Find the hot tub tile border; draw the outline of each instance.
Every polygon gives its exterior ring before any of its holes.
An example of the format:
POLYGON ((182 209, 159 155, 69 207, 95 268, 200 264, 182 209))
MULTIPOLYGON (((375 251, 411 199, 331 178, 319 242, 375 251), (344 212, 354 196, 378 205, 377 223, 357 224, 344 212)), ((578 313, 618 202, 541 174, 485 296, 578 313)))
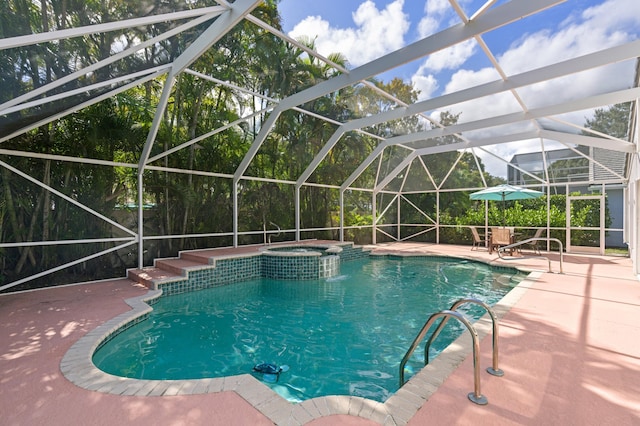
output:
MULTIPOLYGON (((195 291, 260 278, 302 280, 325 278, 329 271, 320 267, 318 254, 286 256, 277 252, 267 253, 269 246, 258 252, 238 255, 228 255, 209 258, 208 265, 185 268, 184 276, 154 280, 155 289, 162 289, 164 297, 191 291, 195 291)), ((343 249, 339 256, 338 262, 350 261, 369 257, 369 251, 361 246, 356 246, 348 242, 344 243, 309 245, 292 244, 288 247, 321 247, 338 246, 343 249)), ((286 248, 288 246, 282 245, 278 249, 286 248)))

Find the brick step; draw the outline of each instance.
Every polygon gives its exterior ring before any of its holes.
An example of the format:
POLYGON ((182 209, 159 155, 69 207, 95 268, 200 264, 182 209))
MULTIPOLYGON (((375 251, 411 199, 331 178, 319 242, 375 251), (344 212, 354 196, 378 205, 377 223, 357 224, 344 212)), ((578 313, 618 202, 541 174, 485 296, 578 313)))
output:
POLYGON ((186 277, 186 272, 190 269, 199 268, 209 265, 207 261, 194 260, 181 258, 170 258, 168 259, 159 259, 155 261, 155 267, 167 271, 186 277))
POLYGON ((214 253, 214 250, 199 250, 201 251, 186 252, 180 253, 180 258, 187 261, 198 262, 204 264, 211 264, 210 259, 216 256, 216 253, 214 253))
POLYGON ((160 281, 172 280, 180 278, 182 276, 172 272, 154 267, 146 267, 141 269, 131 269, 127 271, 127 278, 133 281, 144 285, 150 289, 156 289, 155 282, 160 281))

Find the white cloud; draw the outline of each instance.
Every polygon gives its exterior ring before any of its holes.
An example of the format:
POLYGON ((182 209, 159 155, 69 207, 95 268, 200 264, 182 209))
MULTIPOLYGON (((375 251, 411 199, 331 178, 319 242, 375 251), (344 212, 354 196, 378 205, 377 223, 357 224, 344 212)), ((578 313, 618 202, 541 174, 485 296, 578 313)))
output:
POLYGON ((606 28, 616 28, 622 31, 625 27, 630 30, 636 29, 640 21, 640 17, 638 13, 638 4, 637 0, 610 0, 599 5, 586 9, 582 15, 585 20, 593 21, 606 28))
MULTIPOLYGON (((444 70, 457 69, 475 54, 477 43, 472 39, 466 41, 431 54, 422 64, 411 79, 414 84, 418 83, 423 84, 429 82, 428 86, 434 89, 439 86, 433 82, 434 78, 433 74, 438 73, 444 70)), ((419 22, 417 30, 421 39, 429 36, 437 32, 448 15, 451 15, 452 11, 448 0, 427 0, 424 9, 425 15, 419 22)), ((418 99, 423 100, 429 98, 433 94, 434 90, 425 90, 420 86, 421 93, 418 99)))
POLYGON ((305 35, 316 39, 316 47, 318 52, 324 55, 339 52, 345 56, 351 65, 358 66, 398 49, 404 46, 404 37, 410 26, 409 17, 403 12, 404 0, 395 0, 387 5, 383 10, 378 10, 372 0, 367 0, 361 4, 352 16, 356 28, 336 28, 331 26, 329 22, 318 16, 308 17, 295 26, 289 35, 295 38, 305 35))
POLYGON ((439 20, 427 15, 422 18, 419 22, 418 27, 418 32, 420 39, 425 38, 435 33, 438 29, 440 25, 440 20, 439 20))
POLYGON ((411 80, 414 88, 420 92, 417 99, 422 100, 431 98, 433 94, 438 88, 438 83, 436 79, 433 75, 421 75, 415 74, 411 80))
POLYGON ((465 69, 461 69, 452 74, 450 81, 445 87, 444 93, 451 93, 492 81, 498 80, 500 76, 494 67, 487 67, 476 71, 465 69))
POLYGON ((424 38, 433 34, 439 29, 444 17, 450 9, 448 0, 428 0, 425 2, 424 11, 425 15, 421 18, 418 24, 418 28, 417 28, 420 39, 424 38))
MULTIPOLYGON (((474 53, 476 44, 474 40, 467 41, 435 53, 429 56, 412 77, 411 80, 419 91, 420 89, 419 100, 429 99, 439 86, 433 74, 446 69, 455 69, 468 60, 474 53), (426 90, 428 86, 431 90, 426 90)), ((467 87, 477 84, 477 78, 472 71, 465 71, 465 73, 472 73, 469 81, 467 87)), ((446 91, 455 91, 447 87, 446 91)), ((497 73, 493 69, 493 74, 497 76, 497 73)))
MULTIPOLYGON (((460 123, 474 121, 492 116, 521 111, 521 109, 513 96, 508 92, 493 95, 449 106, 444 108, 454 113, 462 112, 459 121, 460 123)), ((443 93, 452 93, 482 84, 500 79, 500 76, 494 68, 487 67, 477 71, 462 69, 454 73, 445 88, 443 93)), ((485 132, 480 136, 485 137, 490 136, 485 132)))
POLYGON ((637 0, 609 0, 599 5, 586 9, 579 17, 573 16, 566 20, 560 30, 554 33, 547 30, 532 34, 519 41, 508 51, 499 57, 499 62, 508 74, 515 73, 557 62, 620 44, 638 37, 631 32, 637 32, 637 28, 640 24, 640 14, 630 12, 637 9, 637 0))
POLYGON ((470 39, 463 42, 431 54, 420 68, 418 72, 426 70, 437 72, 447 69, 456 69, 467 61, 475 53, 475 49, 477 45, 474 39, 470 39))
POLYGON ((443 15, 448 9, 449 11, 450 4, 448 0, 427 0, 425 4, 424 10, 426 14, 434 14, 443 15))

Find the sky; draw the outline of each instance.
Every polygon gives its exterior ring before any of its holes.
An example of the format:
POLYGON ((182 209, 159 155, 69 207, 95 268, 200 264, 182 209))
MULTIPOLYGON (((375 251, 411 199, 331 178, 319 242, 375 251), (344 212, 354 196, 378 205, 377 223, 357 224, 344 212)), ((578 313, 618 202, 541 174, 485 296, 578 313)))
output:
MULTIPOLYGON (((448 0, 323 0, 319 1, 281 0, 279 6, 285 32, 295 38, 305 35, 315 39, 317 51, 324 55, 340 52, 347 58, 350 68, 354 68, 411 43, 461 22, 448 0)), ((507 74, 514 74, 640 38, 640 3, 636 0, 569 0, 547 10, 485 35, 483 39, 507 74)), ((499 78, 482 49, 473 39, 376 77, 384 81, 398 77, 420 90, 419 99, 426 99, 499 78)), ((579 77, 546 83, 558 85, 558 100, 574 98, 577 93, 597 93, 604 88, 627 88, 632 84, 634 70, 631 61, 608 68, 587 73, 579 77)), ((497 96, 488 104, 492 114, 513 112, 519 108, 512 95, 497 96)), ((549 104, 548 99, 541 99, 539 87, 530 87, 519 91, 528 108, 549 104)), ((499 156, 540 149, 540 141, 519 144, 517 150, 513 146, 495 147, 499 156)), ((467 16, 472 16, 486 0, 459 0, 460 4, 467 16)), ((465 111, 459 122, 476 120, 483 117, 480 108, 459 105, 465 111)), ((562 118, 582 125, 592 112, 586 111, 562 118)), ((494 7, 507 1, 498 0, 494 7)))

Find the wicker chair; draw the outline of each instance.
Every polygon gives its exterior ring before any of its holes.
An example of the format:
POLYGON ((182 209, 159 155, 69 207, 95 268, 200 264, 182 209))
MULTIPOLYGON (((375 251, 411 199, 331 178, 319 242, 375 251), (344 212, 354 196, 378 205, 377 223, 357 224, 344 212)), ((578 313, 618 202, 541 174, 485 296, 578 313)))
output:
POLYGON ((491 237, 489 247, 489 252, 492 253, 494 249, 496 250, 500 247, 509 245, 512 243, 511 238, 511 233, 510 229, 506 228, 491 228, 491 237))
POLYGON ((471 250, 477 249, 480 247, 485 247, 486 245, 486 239, 484 235, 479 234, 477 229, 474 227, 470 227, 472 234, 473 240, 473 244, 471 250))

